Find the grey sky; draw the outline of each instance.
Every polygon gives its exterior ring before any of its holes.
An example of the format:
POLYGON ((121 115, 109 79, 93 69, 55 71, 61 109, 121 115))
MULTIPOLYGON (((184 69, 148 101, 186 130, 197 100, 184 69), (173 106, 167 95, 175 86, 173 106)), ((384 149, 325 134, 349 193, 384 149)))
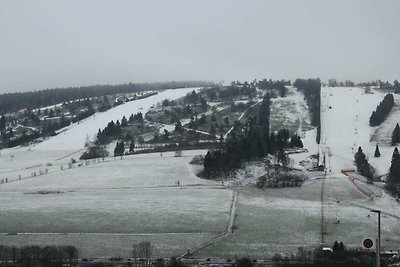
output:
POLYGON ((62 1, 50 0, 0 0, 0 92, 6 92, 93 84, 180 80, 211 80, 215 81, 250 80, 255 78, 292 79, 299 77, 319 77, 324 80, 331 78, 361 80, 383 79, 392 81, 400 76, 400 37, 399 33, 400 19, 400 1, 348 1, 296 1, 279 0, 274 1, 182 0, 137 1, 69 0, 62 1))

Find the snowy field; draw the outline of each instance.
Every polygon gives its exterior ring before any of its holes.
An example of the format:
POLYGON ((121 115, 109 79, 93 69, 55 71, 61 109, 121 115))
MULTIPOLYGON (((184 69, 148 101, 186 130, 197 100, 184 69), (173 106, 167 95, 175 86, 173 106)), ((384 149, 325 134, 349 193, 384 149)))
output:
MULTIPOLYGON (((377 183, 373 185, 367 184, 365 179, 353 174, 355 178, 354 182, 339 172, 343 168, 354 168, 354 154, 358 146, 362 146, 370 161, 381 174, 388 169, 393 148, 383 142, 379 144, 382 154, 381 158, 372 158, 376 143, 369 140, 373 135, 380 140, 387 137, 389 130, 382 131, 382 129, 392 129, 398 111, 395 109, 379 130, 369 127, 369 116, 383 98, 385 94, 373 91, 373 94, 365 94, 362 88, 322 88, 321 101, 322 135, 320 147, 315 142, 316 129, 305 132, 303 142, 309 152, 291 155, 295 167, 301 168, 298 162, 319 151, 325 153, 328 171, 326 179, 311 179, 305 182, 301 188, 261 189, 238 188, 239 193, 237 215, 234 233, 227 239, 216 242, 193 256, 202 257, 213 255, 220 257, 233 257, 237 255, 244 255, 255 258, 271 257, 276 253, 295 253, 299 247, 308 249, 320 246, 332 246, 335 241, 343 242, 348 248, 361 248, 364 238, 377 239, 377 215, 369 210, 378 209, 382 211, 381 222, 382 250, 398 250, 400 242, 400 203, 382 190, 383 184, 377 183)), ((295 111, 292 104, 288 110, 290 114, 283 117, 290 118, 290 123, 305 117, 304 111, 295 111)))
POLYGON ((214 236, 226 231, 233 193, 210 181, 202 180, 195 176, 198 168, 187 163, 195 156, 206 151, 185 151, 182 157, 176 158, 173 153, 149 154, 126 156, 121 160, 110 157, 100 160, 79 161, 75 164, 69 165, 71 158, 79 159, 87 136, 92 137, 109 122, 140 111, 144 113, 152 106, 166 98, 173 99, 181 97, 192 91, 193 88, 162 91, 155 96, 121 105, 102 113, 97 114, 63 129, 62 133, 33 146, 2 149, 0 159, 0 179, 8 180, 8 183, 0 184, 0 234, 0 244, 23 246, 27 244, 69 244, 77 246, 83 257, 95 257, 111 255, 129 256, 132 243, 148 240, 153 243, 156 256, 171 256, 183 253, 189 248, 195 247, 214 236))
POLYGON ((205 257, 210 254, 216 257, 222 257, 247 256, 253 258, 264 258, 271 257, 276 253, 285 253, 296 252, 299 247, 315 247, 320 245, 320 183, 318 180, 299 188, 269 189, 261 190, 250 188, 239 190, 239 194, 237 214, 235 222, 235 230, 230 238, 216 243, 197 253, 194 257, 205 257))
MULTIPOLYGON (((394 147, 391 147, 386 140, 391 137, 391 132, 394 128, 396 119, 399 120, 399 112, 396 107, 385 122, 379 127, 369 127, 369 119, 379 102, 383 100, 385 94, 372 89, 372 93, 365 93, 363 88, 335 88, 323 87, 321 95, 321 145, 320 147, 321 153, 327 155, 327 165, 331 165, 332 172, 337 172, 344 168, 354 168, 354 155, 357 151, 358 147, 361 146, 364 152, 369 159, 370 163, 376 168, 377 174, 382 175, 387 173, 390 163, 394 147), (380 146, 381 158, 375 158, 373 156, 376 144, 380 146)), ((398 107, 400 99, 396 96, 396 105, 398 107)))
POLYGON ((127 156, 122 159, 108 161, 47 174, 0 185, 0 211, 2 215, 0 221, 0 242, 4 244, 21 244, 39 242, 39 244, 61 244, 69 242, 79 248, 85 256, 99 256, 110 255, 114 252, 118 255, 129 256, 126 252, 132 246, 122 247, 130 240, 154 240, 157 253, 170 256, 185 252, 187 248, 193 247, 225 231, 228 223, 232 196, 232 192, 219 186, 210 181, 201 180, 195 176, 192 166, 188 164, 193 156, 205 151, 185 151, 183 157, 177 158, 171 153, 163 153, 162 158, 159 153, 127 156), (106 244, 101 244, 105 248, 100 254, 96 254, 96 249, 84 246, 86 236, 90 239, 110 237, 106 244), (119 239, 126 240, 119 244, 119 239))
MULTIPOLYGON (((344 243, 354 247, 359 246, 364 238, 376 239, 377 225, 377 215, 370 212, 370 209, 378 209, 382 211, 382 249, 399 249, 400 239, 400 221, 399 202, 383 191, 384 183, 367 184, 364 179, 356 175, 350 175, 355 178, 353 182, 339 172, 343 168, 354 169, 354 154, 360 145, 370 162, 376 169, 378 174, 384 174, 388 171, 393 148, 384 142, 379 142, 381 158, 374 158, 373 154, 375 149, 376 141, 387 139, 388 131, 379 131, 375 128, 369 126, 369 118, 372 112, 383 98, 385 93, 374 91, 367 93, 361 88, 335 88, 323 87, 321 95, 321 139, 320 152, 325 153, 328 175, 325 182, 324 205, 325 212, 324 229, 326 233, 325 243, 329 244, 340 237, 344 243)), ((386 121, 378 128, 385 129, 393 127, 393 118, 398 112, 395 108, 386 121)), ((396 97, 397 105, 400 98, 396 97)))
MULTIPOLYGON (((325 154, 328 171, 326 180, 316 177, 308 180, 299 188, 264 189, 260 190, 242 183, 223 183, 200 179, 195 174, 202 168, 188 164, 194 155, 205 154, 204 150, 182 152, 184 157, 174 157, 174 152, 125 156, 122 160, 111 157, 96 161, 85 161, 69 166, 70 159, 79 157, 81 152, 73 154, 82 148, 87 135, 93 135, 108 122, 146 109, 164 98, 174 98, 169 94, 155 96, 142 100, 146 103, 131 102, 85 120, 71 126, 63 133, 33 147, 23 147, 3 150, 0 159, 0 179, 7 178, 9 183, 0 185, 0 244, 15 245, 37 244, 76 245, 83 257, 118 256, 129 256, 132 244, 148 240, 154 245, 154 256, 170 257, 209 244, 195 253, 193 257, 223 257, 248 256, 254 258, 266 258, 278 253, 296 252, 299 246, 307 249, 321 246, 331 246, 335 240, 344 242, 346 247, 360 248, 363 238, 376 239, 377 225, 376 214, 370 212, 371 208, 382 210, 382 249, 399 249, 400 239, 400 220, 399 203, 382 190, 382 184, 368 185, 362 177, 352 174, 353 181, 339 172, 343 168, 354 168, 353 160, 356 149, 361 146, 378 172, 383 174, 388 169, 393 148, 384 142, 391 127, 384 124, 376 129, 368 126, 369 116, 383 97, 384 93, 365 94, 361 88, 326 88, 322 89, 321 99, 322 134, 320 147, 315 142, 316 129, 309 130, 309 115, 302 95, 294 91, 285 98, 275 100, 273 104, 281 114, 277 115, 302 136, 307 153, 291 155, 295 166, 301 168, 298 162, 320 151, 325 154), (233 233, 217 240, 214 237, 225 234, 233 217, 233 233), (372 158, 376 142, 380 142, 381 158, 372 158), (237 202, 233 201, 234 191, 238 192, 237 202)), ((175 97, 181 97, 193 89, 171 90, 175 97)), ((391 125, 396 121, 396 108, 387 120, 391 125)))
POLYGON ((24 147, 18 147, 1 150, 0 161, 0 179, 5 178, 12 180, 18 179, 20 174, 23 177, 31 176, 32 172, 38 173, 46 169, 60 169, 63 164, 67 164, 73 158, 78 159, 83 152, 85 142, 88 136, 92 140, 97 133, 99 128, 103 129, 111 120, 120 120, 124 115, 128 117, 132 114, 139 112, 145 113, 152 106, 166 98, 175 99, 184 96, 189 92, 197 88, 185 88, 181 89, 172 89, 163 91, 156 95, 147 98, 129 102, 106 111, 102 113, 98 113, 62 129, 60 134, 50 138, 38 144, 24 147))
POLYGON ((308 108, 305 100, 304 99, 304 95, 295 88, 290 86, 288 86, 287 96, 285 97, 271 98, 271 106, 270 125, 271 131, 277 131, 283 128, 287 129, 292 133, 297 133, 300 137, 304 138, 305 132, 311 129, 310 122, 310 118, 308 112, 308 108))

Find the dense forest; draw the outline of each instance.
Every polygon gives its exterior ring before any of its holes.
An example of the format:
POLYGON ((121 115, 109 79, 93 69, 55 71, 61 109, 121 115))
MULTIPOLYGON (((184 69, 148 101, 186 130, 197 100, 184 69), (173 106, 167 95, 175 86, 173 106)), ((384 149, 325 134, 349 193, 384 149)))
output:
POLYGON ((52 89, 48 89, 30 92, 9 93, 0 95, 0 113, 4 114, 5 113, 14 112, 23 109, 32 109, 56 104, 73 100, 122 93, 132 93, 142 91, 170 89, 189 87, 199 87, 212 85, 214 83, 199 81, 173 81, 171 82, 145 83, 130 83, 118 85, 97 85, 81 87, 76 87, 52 89))
POLYGON ((262 158, 269 154, 276 154, 279 162, 286 167, 288 160, 287 156, 284 152, 284 148, 303 147, 302 141, 298 135, 294 134, 291 137, 288 130, 282 129, 275 133, 269 134, 269 130, 270 104, 271 104, 270 95, 267 93, 264 97, 259 109, 258 116, 249 118, 241 133, 237 134, 233 131, 229 134, 228 138, 222 148, 215 150, 210 150, 206 155, 204 161, 204 175, 209 178, 218 177, 222 175, 226 175, 241 167, 242 163, 259 158, 262 158))

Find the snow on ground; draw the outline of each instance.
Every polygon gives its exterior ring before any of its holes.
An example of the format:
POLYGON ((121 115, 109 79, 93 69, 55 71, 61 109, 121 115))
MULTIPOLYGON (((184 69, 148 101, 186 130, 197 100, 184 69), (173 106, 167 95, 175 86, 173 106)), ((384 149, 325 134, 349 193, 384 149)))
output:
MULTIPOLYGON (((238 188, 239 194, 235 232, 226 240, 219 241, 199 252, 194 256, 203 257, 213 255, 220 257, 230 257, 237 255, 260 258, 272 256, 276 253, 287 253, 296 252, 299 246, 307 250, 321 245, 331 247, 335 241, 343 241, 346 247, 361 248, 364 238, 377 239, 377 215, 371 212, 370 209, 378 209, 382 211, 382 250, 398 250, 400 242, 400 222, 399 202, 385 192, 381 183, 370 185, 361 177, 356 176, 354 181, 340 173, 341 168, 354 168, 353 160, 357 147, 361 145, 372 163, 379 162, 387 168, 390 161, 386 155, 376 159, 372 157, 376 143, 370 143, 371 130, 368 123, 370 115, 377 105, 383 98, 384 94, 376 92, 372 94, 364 94, 364 90, 357 88, 322 88, 321 101, 322 138, 320 147, 315 142, 316 129, 306 132, 303 141, 309 153, 292 154, 295 164, 320 150, 326 154, 328 174, 326 180, 319 177, 308 180, 299 188, 262 189, 238 188), (372 198, 362 192, 373 195, 372 198)), ((254 173, 262 168, 254 166, 254 173)), ((386 148, 381 148, 381 154, 385 153, 386 148)))
POLYGON ((371 137, 371 142, 375 142, 376 143, 380 146, 385 146, 390 147, 391 145, 391 141, 392 133, 397 123, 400 123, 400 95, 398 94, 394 94, 395 105, 393 106, 391 111, 388 116, 382 124, 378 126, 373 128, 374 131, 371 137))
MULTIPOLYGON (((40 244, 73 244, 87 257, 114 255, 128 256, 132 243, 148 240, 152 242, 157 256, 170 256, 179 254, 199 245, 226 231, 233 192, 221 186, 221 181, 213 182, 195 177, 196 168, 188 164, 194 154, 204 154, 206 151, 184 151, 183 158, 175 158, 172 153, 158 153, 128 156, 121 159, 106 158, 105 162, 91 162, 80 167, 75 165, 70 170, 67 163, 73 155, 55 161, 55 159, 74 151, 66 149, 67 143, 76 149, 82 148, 87 129, 96 133, 98 128, 106 126, 93 124, 98 118, 97 114, 95 119, 90 118, 71 128, 70 135, 62 134, 30 149, 26 147, 3 150, 0 160, 1 176, 12 175, 13 181, 7 184, 0 184, 0 232, 13 234, 0 234, 0 243, 13 245, 40 244), (50 173, 31 177, 30 172, 46 169, 50 173), (37 234, 14 234, 17 232, 32 232, 37 234), (17 175, 23 172, 24 176, 19 181, 17 175)), ((383 97, 382 93, 366 94, 360 88, 322 88, 321 102, 322 135, 320 151, 325 152, 329 174, 326 179, 310 179, 299 188, 259 189, 252 187, 232 188, 239 192, 233 234, 226 239, 221 239, 196 253, 194 257, 225 257, 244 256, 265 258, 277 253, 296 252, 298 247, 308 249, 322 245, 331 247, 335 240, 344 242, 346 246, 359 248, 364 238, 376 238, 377 225, 376 214, 369 212, 372 208, 382 210, 382 249, 398 249, 400 230, 399 203, 383 191, 380 184, 368 185, 360 177, 353 181, 340 173, 341 168, 353 167, 354 151, 361 145, 373 164, 380 162, 383 170, 389 166, 392 147, 381 147, 382 158, 373 158, 375 143, 370 143, 371 129, 368 124, 369 116, 383 97), (371 198, 362 193, 354 183, 380 197, 371 198)), ((304 133, 303 142, 309 153, 290 155, 297 162, 317 152, 315 129, 304 133)), ((120 112, 107 115, 107 122, 138 111, 121 109, 127 104, 121 106, 120 112)), ((287 110, 292 118, 306 116, 305 108, 300 110, 292 106, 287 110)), ((250 172, 254 177, 262 173, 262 166, 251 168, 250 172)), ((291 97, 305 101, 299 95, 291 97)))
POLYGON ((105 162, 95 163, 89 161, 90 165, 78 167, 76 164, 72 169, 68 169, 68 165, 64 165, 64 170, 48 167, 50 169, 48 174, 40 175, 33 177, 27 177, 20 180, 13 180, 6 184, 0 184, 0 192, 33 192, 41 190, 54 190, 71 191, 94 190, 103 190, 114 188, 132 188, 155 187, 162 187, 175 186, 178 180, 182 186, 208 185, 212 186, 218 184, 210 180, 199 179, 193 172, 193 166, 188 164, 195 155, 202 154, 206 154, 205 150, 183 151, 183 157, 175 157, 173 152, 159 153, 140 154, 136 155, 124 156, 122 160, 119 158, 107 158, 105 162))
POLYGON ((384 215, 382 219, 382 248, 387 249, 398 249, 400 228, 399 224, 400 214, 398 201, 383 191, 384 184, 377 183, 370 185, 362 178, 353 173, 350 179, 340 173, 340 169, 354 169, 354 155, 360 145, 369 159, 370 163, 376 168, 379 174, 387 172, 393 147, 381 147, 381 158, 373 158, 376 142, 369 142, 375 130, 369 126, 369 118, 372 112, 383 98, 384 93, 374 91, 370 94, 366 94, 362 88, 335 88, 323 87, 321 95, 321 138, 320 151, 326 156, 327 176, 325 188, 324 201, 326 220, 326 235, 325 242, 329 244, 340 238, 350 246, 359 247, 363 239, 370 238, 375 239, 377 223, 376 214, 371 213, 369 209, 380 209, 384 215), (341 223, 336 223, 338 218, 341 223))
MULTIPOLYGON (((383 250, 395 250, 399 249, 400 239, 400 227, 399 222, 400 218, 399 207, 399 203, 381 190, 382 197, 372 199, 362 194, 357 189, 347 177, 329 177, 325 182, 325 197, 324 201, 325 211, 325 220, 324 230, 327 234, 324 236, 326 244, 333 244, 335 240, 342 241, 349 247, 359 248, 365 238, 370 238, 374 241, 377 237, 377 214, 371 212, 370 209, 377 209, 382 210, 381 223, 381 234, 382 238, 381 245, 383 250)), ((377 186, 364 184, 365 187, 369 187, 373 191, 377 192, 377 186)))
POLYGON ((218 242, 196 254, 195 257, 205 257, 208 255, 212 255, 216 257, 233 257, 236 255, 245 256, 253 258, 264 258, 271 257, 276 253, 285 253, 296 252, 299 246, 308 249, 316 247, 320 244, 320 194, 321 180, 316 180, 299 188, 266 189, 262 190, 254 188, 242 188, 239 192, 237 215, 235 222, 234 231, 232 235, 229 239, 218 242))
POLYGON ((141 111, 145 112, 153 105, 167 98, 174 99, 184 96, 189 92, 190 92, 195 88, 185 88, 181 89, 172 89, 163 91, 156 95, 147 98, 129 102, 118 106, 103 113, 98 113, 82 121, 78 124, 76 123, 68 127, 68 131, 63 132, 63 133, 37 145, 36 146, 36 150, 76 150, 81 149, 84 145, 86 140, 86 136, 88 136, 92 139, 97 133, 99 128, 103 128, 112 120, 121 120, 123 115, 128 116, 141 111))
POLYGON ((59 135, 49 138, 38 144, 1 150, 0 161, 0 179, 18 179, 19 175, 23 177, 30 176, 32 172, 38 173, 46 169, 51 169, 48 164, 55 166, 58 170, 62 164, 67 164, 73 158, 77 159, 83 152, 84 146, 87 136, 92 139, 97 133, 99 128, 103 128, 112 120, 120 120, 125 115, 127 117, 138 112, 145 112, 152 106, 166 98, 175 99, 184 96, 194 88, 184 88, 182 89, 174 89, 163 91, 156 95, 143 99, 125 103, 102 113, 98 113, 77 123, 72 124, 64 129, 59 135))
POLYGON ((185 248, 197 247, 209 240, 213 238, 216 234, 197 234, 193 233, 185 234, 132 234, 117 234, 113 235, 97 234, 81 234, 68 234, 52 235, 46 234, 24 235, 0 235, 0 243, 12 246, 42 245, 45 244, 60 246, 73 244, 79 249, 80 257, 92 258, 103 257, 132 257, 132 245, 145 241, 151 242, 153 249, 153 257, 157 258, 160 257, 176 256, 186 252, 185 248))
POLYGON ((311 129, 310 124, 310 117, 307 105, 304 99, 304 95, 293 87, 287 87, 288 91, 286 97, 271 98, 271 105, 270 128, 273 130, 278 130, 283 128, 287 129, 293 133, 297 133, 300 137, 304 137, 306 131, 311 129))
POLYGON ((156 248, 156 255, 171 256, 184 252, 225 231, 228 223, 232 192, 211 181, 203 180, 195 176, 194 168, 189 163, 193 156, 205 151, 184 151, 183 157, 174 157, 172 152, 164 153, 162 157, 157 153, 126 156, 121 160, 109 158, 106 162, 92 163, 90 165, 55 171, 48 174, 23 179, 0 185, 0 213, 0 234, 0 243, 22 245, 35 243, 40 245, 55 244, 75 244, 84 257, 94 256, 119 255, 128 257, 132 242, 128 247, 124 247, 128 242, 150 240, 156 248), (93 250, 93 243, 89 245, 85 240, 104 240, 109 235, 108 241, 93 250))
POLYGON ((385 94, 374 91, 372 94, 366 94, 362 88, 344 88, 338 87, 332 88, 323 86, 321 94, 321 138, 320 149, 322 153, 327 155, 327 165, 332 172, 337 173, 343 168, 354 168, 354 155, 360 145, 363 149, 364 153, 372 159, 375 148, 375 143, 370 143, 370 137, 373 131, 369 124, 369 118, 372 112, 383 98, 385 94))

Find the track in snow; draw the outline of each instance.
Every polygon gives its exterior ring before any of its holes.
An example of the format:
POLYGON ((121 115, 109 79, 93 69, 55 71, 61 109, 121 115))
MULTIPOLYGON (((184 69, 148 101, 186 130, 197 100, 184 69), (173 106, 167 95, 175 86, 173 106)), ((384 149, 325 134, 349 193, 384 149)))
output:
POLYGON ((201 245, 200 247, 194 248, 190 250, 188 248, 187 252, 178 257, 179 258, 184 258, 194 254, 195 253, 223 239, 225 239, 232 235, 234 222, 236 215, 236 209, 238 192, 237 191, 233 191, 232 201, 231 204, 230 211, 230 215, 228 225, 226 232, 219 235, 207 242, 201 245))

